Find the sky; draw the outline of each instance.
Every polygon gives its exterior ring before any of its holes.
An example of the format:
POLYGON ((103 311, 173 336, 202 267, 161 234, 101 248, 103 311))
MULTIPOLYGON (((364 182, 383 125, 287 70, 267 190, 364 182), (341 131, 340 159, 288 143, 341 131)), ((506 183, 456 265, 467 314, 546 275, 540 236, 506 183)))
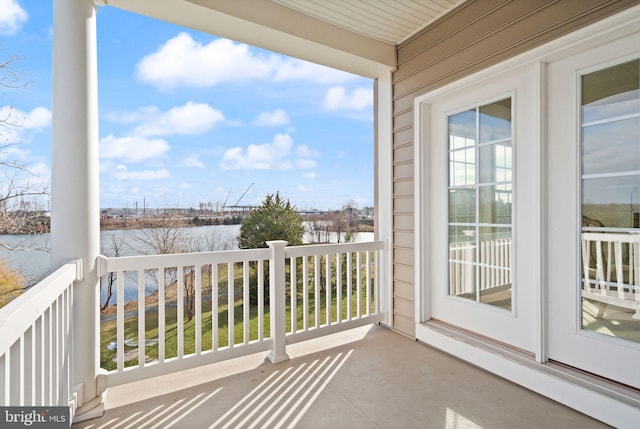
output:
MULTIPOLYGON (((373 205, 373 81, 364 78, 106 6, 97 10, 99 105, 100 207, 160 207, 198 208, 200 203, 258 205, 266 195, 278 192, 299 209, 333 209, 353 201, 360 207, 373 205)), ((47 185, 50 179, 51 137, 51 98, 52 0, 0 0, 0 64, 15 55, 13 67, 25 73, 21 82, 29 82, 21 89, 0 89, 0 119, 10 118, 18 127, 0 130, 0 161, 12 160, 27 163, 35 175, 30 177, 30 184, 47 185)))

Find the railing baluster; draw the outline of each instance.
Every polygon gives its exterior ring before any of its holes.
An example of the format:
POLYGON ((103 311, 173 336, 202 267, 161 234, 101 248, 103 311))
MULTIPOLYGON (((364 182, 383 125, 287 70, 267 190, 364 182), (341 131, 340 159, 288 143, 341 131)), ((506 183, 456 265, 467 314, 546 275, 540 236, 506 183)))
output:
POLYGON ((303 265, 302 263, 303 271, 303 330, 307 331, 309 328, 309 322, 308 318, 309 314, 308 289, 308 258, 303 256, 303 265))
POLYGON ((125 303, 124 298, 124 271, 119 271, 117 274, 117 329, 116 327, 117 335, 117 368, 120 373, 124 370, 124 346, 125 340, 124 333, 125 335, 124 324, 124 307, 125 303))
POLYGON ((351 252, 346 252, 346 258, 347 264, 346 269, 347 273, 346 274, 347 286, 346 284, 347 292, 347 300, 346 304, 347 308, 347 320, 352 320, 352 259, 351 261, 352 256, 351 252))
MULTIPOLYGON (((34 392, 33 377, 34 371, 33 358, 34 354, 33 345, 33 325, 31 325, 24 333, 22 348, 21 352, 23 357, 22 366, 22 370, 23 388, 21 394, 21 399, 22 405, 33 404, 33 396, 34 392)), ((66 363, 63 368, 66 370, 66 363)))
POLYGON ((166 267, 160 266, 157 270, 158 296, 158 361, 162 364, 165 360, 166 344, 166 315, 165 308, 166 310, 165 295, 166 267))
POLYGON ((342 323, 342 280, 341 257, 341 253, 337 252, 336 255, 336 319, 337 323, 342 323))
POLYGON ((11 383, 9 390, 9 399, 12 404, 24 405, 23 401, 20 394, 22 387, 23 380, 22 375, 22 367, 21 363, 22 357, 21 353, 22 349, 22 342, 24 341, 24 337, 20 336, 17 341, 13 344, 9 350, 9 371, 11 383))
POLYGON ((358 251, 356 254, 356 263, 357 267, 356 278, 356 296, 357 294, 356 312, 357 318, 360 318, 362 315, 362 276, 361 256, 362 252, 358 251))
MULTIPOLYGON (((366 316, 371 314, 371 285, 370 286, 371 280, 371 269, 370 252, 368 251, 366 255, 366 264, 367 268, 366 277, 366 298, 367 296, 366 305, 366 316)), ((376 274, 375 278, 377 281, 378 277, 376 274)), ((376 264, 378 259, 376 258, 376 264)), ((378 299, 376 296, 376 301, 378 299)))
POLYGON ((228 311, 228 347, 231 348, 234 346, 234 336, 235 324, 234 320, 235 302, 235 294, 234 285, 235 281, 234 274, 234 264, 229 262, 227 267, 228 289, 227 293, 228 311))
POLYGON ((218 348, 218 341, 219 337, 218 333, 219 325, 219 304, 218 300, 219 294, 219 265, 216 263, 212 263, 211 267, 212 307, 212 315, 211 313, 212 321, 212 350, 217 352, 218 348))
POLYGON ((196 355, 200 355, 202 351, 202 322, 201 324, 202 312, 202 268, 204 268, 200 265, 194 265, 195 274, 194 272, 195 280, 195 297, 191 297, 192 302, 194 302, 195 308, 195 333, 196 349, 195 351, 196 355))
POLYGON ((146 354, 145 345, 146 336, 145 321, 146 302, 145 301, 145 273, 143 269, 139 269, 138 272, 137 284, 138 290, 138 341, 138 367, 144 367, 146 354))
POLYGON ((325 283, 326 305, 326 325, 329 326, 332 324, 332 293, 331 270, 331 260, 329 254, 324 254, 325 264, 325 283))
POLYGON ((314 316, 315 328, 319 328, 320 324, 320 264, 320 260, 319 255, 314 255, 314 316))
POLYGON ((250 311, 250 302, 249 279, 249 261, 243 261, 243 325, 243 342, 245 345, 249 343, 250 337, 250 327, 249 323, 250 311))
POLYGON ((257 263, 258 287, 257 285, 258 291, 258 340, 260 341, 264 339, 264 260, 258 260, 257 263))
POLYGON ((293 256, 290 260, 290 288, 291 292, 290 297, 290 316, 291 332, 296 334, 297 330, 297 258, 293 256))
POLYGON ((180 265, 176 267, 177 273, 177 282, 176 286, 177 300, 177 358, 182 359, 184 355, 184 268, 186 267, 180 265))
POLYGON ((52 355, 53 379, 52 383, 53 387, 53 403, 58 403, 59 399, 60 367, 60 316, 59 299, 57 299, 52 303, 53 313, 53 333, 52 337, 53 351, 52 355))
POLYGON ((622 256, 622 242, 616 242, 614 247, 615 251, 615 262, 616 276, 618 297, 624 299, 624 282, 622 256))
POLYGON ((51 324, 52 319, 51 316, 51 307, 48 307, 43 316, 45 321, 44 328, 45 345, 44 350, 44 390, 45 392, 43 402, 46 404, 52 403, 52 359, 50 359, 52 352, 52 348, 51 343, 52 339, 51 324))
POLYGON ((44 405, 45 385, 44 377, 45 369, 45 354, 44 315, 40 315, 34 323, 35 331, 35 347, 36 351, 35 360, 35 375, 34 380, 36 388, 34 405, 44 405))

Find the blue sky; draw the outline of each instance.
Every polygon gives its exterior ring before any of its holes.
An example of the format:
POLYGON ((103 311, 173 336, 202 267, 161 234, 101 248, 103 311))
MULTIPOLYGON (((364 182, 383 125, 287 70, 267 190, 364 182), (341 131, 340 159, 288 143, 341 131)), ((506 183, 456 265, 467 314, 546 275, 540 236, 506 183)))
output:
MULTIPOLYGON (((141 207, 145 198, 149 207, 197 207, 200 202, 222 203, 229 193, 228 204, 234 204, 246 189, 252 186, 239 204, 259 204, 266 194, 278 191, 299 208, 336 208, 353 199, 360 207, 373 205, 373 81, 367 79, 108 7, 100 7, 97 14, 98 44, 100 143, 100 195, 102 207, 141 207)), ((0 119, 10 117, 21 126, 1 132, 4 143, 17 144, 4 149, 0 159, 14 159, 28 163, 39 179, 30 178, 31 183, 47 184, 50 174, 52 0, 0 0, 0 62, 15 54, 21 58, 16 67, 29 75, 31 81, 23 90, 3 90, 0 99, 0 119)))

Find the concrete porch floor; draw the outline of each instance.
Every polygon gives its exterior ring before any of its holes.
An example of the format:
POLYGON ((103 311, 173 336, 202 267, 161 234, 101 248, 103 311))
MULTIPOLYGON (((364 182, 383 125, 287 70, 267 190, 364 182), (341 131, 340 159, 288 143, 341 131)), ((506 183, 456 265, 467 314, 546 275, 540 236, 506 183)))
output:
POLYGON ((430 347, 411 340, 379 326, 369 326, 288 347, 291 360, 277 364, 265 363, 263 353, 112 388, 108 393, 105 413, 101 418, 76 424, 74 428, 96 429, 183 428, 258 428, 285 427, 308 428, 543 428, 603 428, 608 426, 546 398, 493 375, 430 347))

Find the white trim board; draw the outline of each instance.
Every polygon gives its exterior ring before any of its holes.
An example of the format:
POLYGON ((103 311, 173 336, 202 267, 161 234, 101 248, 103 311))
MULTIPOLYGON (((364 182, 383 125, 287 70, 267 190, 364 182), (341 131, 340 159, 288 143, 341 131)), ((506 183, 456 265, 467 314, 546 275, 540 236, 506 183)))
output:
POLYGON ((431 323, 416 325, 416 336, 423 342, 499 376, 617 428, 635 428, 640 420, 640 394, 617 388, 615 385, 599 381, 575 371, 566 370, 549 364, 543 364, 522 357, 507 348, 502 348, 471 336, 467 336, 431 323))

